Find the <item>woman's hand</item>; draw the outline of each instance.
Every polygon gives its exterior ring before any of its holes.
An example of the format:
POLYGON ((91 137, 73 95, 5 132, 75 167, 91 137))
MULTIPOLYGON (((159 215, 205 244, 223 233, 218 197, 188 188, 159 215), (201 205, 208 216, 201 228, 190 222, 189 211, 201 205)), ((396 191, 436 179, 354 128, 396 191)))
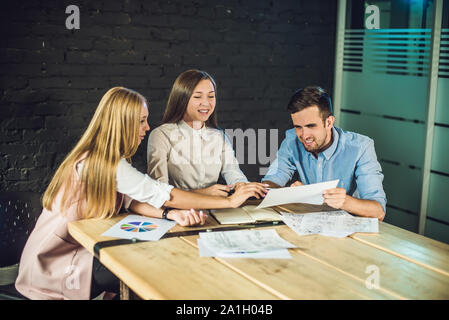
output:
POLYGON ((226 197, 228 196, 228 192, 232 190, 232 186, 231 185, 227 185, 215 184, 211 186, 206 188, 193 190, 196 192, 208 195, 215 196, 221 196, 226 197))
POLYGON ((236 191, 239 187, 246 185, 248 183, 242 182, 238 182, 234 184, 233 187, 236 191))
POLYGON ((173 209, 168 212, 167 217, 168 219, 173 220, 182 226, 204 225, 206 220, 208 216, 207 214, 203 213, 203 211, 197 211, 193 209, 187 210, 181 210, 173 209))
POLYGON ((247 185, 258 186, 263 186, 264 188, 268 187, 268 185, 264 183, 254 182, 238 182, 233 185, 233 186, 235 190, 236 190, 243 186, 249 186, 247 185))
POLYGON ((252 182, 254 183, 245 183, 235 187, 235 193, 229 197, 231 202, 231 206, 234 208, 238 207, 249 198, 254 196, 258 199, 265 197, 267 191, 266 189, 268 185, 261 183, 252 182))
POLYGON ((302 182, 298 181, 297 181, 293 183, 292 182, 291 187, 299 186, 302 186, 304 184, 302 182))

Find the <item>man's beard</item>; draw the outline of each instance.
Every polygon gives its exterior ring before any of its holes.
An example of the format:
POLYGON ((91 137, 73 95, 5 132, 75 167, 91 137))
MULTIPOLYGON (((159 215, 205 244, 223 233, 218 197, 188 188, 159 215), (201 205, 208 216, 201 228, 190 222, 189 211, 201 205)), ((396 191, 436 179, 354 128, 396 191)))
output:
POLYGON ((325 142, 327 138, 327 135, 326 135, 323 140, 319 141, 321 142, 319 144, 315 138, 314 137, 313 141, 316 145, 315 148, 313 143, 310 147, 306 147, 305 140, 301 141, 304 147, 308 152, 317 154, 323 151, 327 148, 327 145, 325 145, 325 142))

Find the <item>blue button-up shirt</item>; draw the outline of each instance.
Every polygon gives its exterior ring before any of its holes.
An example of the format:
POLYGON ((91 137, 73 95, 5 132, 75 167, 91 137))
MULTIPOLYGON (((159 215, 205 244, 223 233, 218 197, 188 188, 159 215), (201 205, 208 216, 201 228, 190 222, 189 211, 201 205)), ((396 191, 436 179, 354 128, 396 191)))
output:
POLYGON ((277 157, 262 180, 268 180, 284 187, 291 179, 297 170, 300 181, 304 184, 310 184, 339 179, 338 187, 345 188, 347 194, 358 198, 378 201, 382 206, 385 213, 386 201, 386 196, 382 186, 383 176, 381 168, 376 156, 373 140, 366 136, 351 132, 346 132, 339 128, 332 127, 333 142, 329 148, 318 154, 318 158, 306 150, 296 135, 295 128, 286 131, 286 137, 278 150, 277 157))

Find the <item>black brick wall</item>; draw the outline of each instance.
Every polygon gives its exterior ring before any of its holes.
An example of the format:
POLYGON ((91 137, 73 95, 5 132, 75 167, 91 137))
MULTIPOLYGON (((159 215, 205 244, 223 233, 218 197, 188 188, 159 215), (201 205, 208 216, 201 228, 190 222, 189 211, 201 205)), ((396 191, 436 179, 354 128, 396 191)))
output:
MULTIPOLYGON (((218 83, 218 109, 219 125, 223 128, 262 129, 279 128, 279 144, 284 136, 284 130, 290 127, 289 115, 285 111, 286 103, 296 88, 311 84, 319 84, 332 92, 334 57, 336 0, 307 1, 303 0, 277 1, 260 0, 254 1, 238 0, 154 1, 133 0, 117 1, 2 1, 0 21, 0 190, 43 192, 57 167, 85 129, 101 97, 110 87, 121 85, 137 90, 150 100, 150 127, 159 124, 171 86, 177 75, 191 67, 208 71, 218 83), (67 30, 65 8, 71 4, 79 5, 81 21, 79 30, 67 30)), ((134 157, 134 164, 139 170, 145 171, 146 139, 134 157)), ((241 165, 250 180, 259 180, 258 165, 241 165)))

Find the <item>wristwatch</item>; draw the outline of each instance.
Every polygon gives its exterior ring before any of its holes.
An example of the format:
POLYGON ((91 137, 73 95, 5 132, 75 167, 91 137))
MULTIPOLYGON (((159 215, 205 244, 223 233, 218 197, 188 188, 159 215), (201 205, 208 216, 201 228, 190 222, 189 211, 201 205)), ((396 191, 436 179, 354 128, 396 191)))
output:
POLYGON ((168 212, 173 209, 169 207, 165 207, 162 214, 162 219, 171 220, 167 218, 168 212))

